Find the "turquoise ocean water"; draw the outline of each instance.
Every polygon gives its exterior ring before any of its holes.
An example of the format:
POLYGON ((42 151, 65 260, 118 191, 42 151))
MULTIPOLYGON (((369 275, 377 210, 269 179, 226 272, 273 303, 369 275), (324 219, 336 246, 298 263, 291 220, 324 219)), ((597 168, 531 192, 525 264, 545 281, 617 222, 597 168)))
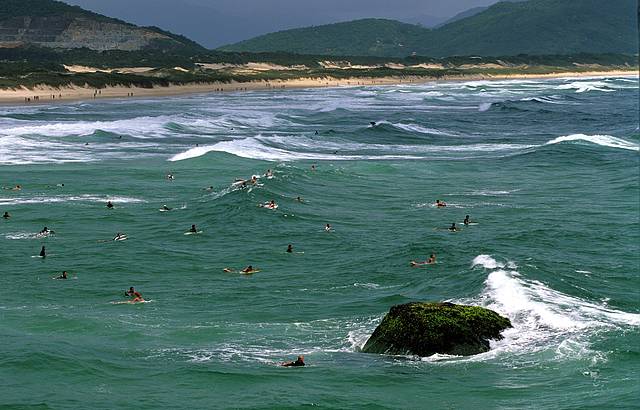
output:
POLYGON ((0 190, 0 211, 12 214, 9 220, 0 220, 0 405, 10 408, 299 408, 593 408, 636 408, 640 402, 640 208, 638 104, 638 78, 609 78, 456 82, 435 84, 202 95, 156 99, 117 100, 0 108, 0 185, 10 188, 20 183, 22 191, 0 190), (487 353, 471 357, 400 357, 364 354, 358 351, 392 305, 418 300, 470 303, 489 307, 510 318, 515 327, 487 353), (115 305, 133 285, 150 303, 115 305), (273 169, 273 179, 261 177, 257 185, 242 189, 232 181, 262 174, 273 169), (435 252, 439 263, 425 268, 411 268, 408 261, 425 258, 435 252), (262 271, 250 276, 222 272, 223 267, 242 268, 251 264, 262 271), (276 364, 305 354, 306 368, 282 368, 276 364), (453 221, 460 225, 466 214, 478 223, 451 234, 446 229, 453 221), (46 238, 35 234, 46 225, 57 233, 46 238), (275 211, 257 206, 271 199, 280 206, 275 211), (198 235, 183 235, 193 223, 204 232, 198 235), (127 233, 128 241, 109 241, 117 232, 127 233), (69 271, 70 280, 52 280, 64 270, 69 271), (436 198, 448 202, 443 210, 433 206, 436 198), (36 257, 44 244, 48 257, 36 257), (172 211, 158 212, 165 203, 172 211))

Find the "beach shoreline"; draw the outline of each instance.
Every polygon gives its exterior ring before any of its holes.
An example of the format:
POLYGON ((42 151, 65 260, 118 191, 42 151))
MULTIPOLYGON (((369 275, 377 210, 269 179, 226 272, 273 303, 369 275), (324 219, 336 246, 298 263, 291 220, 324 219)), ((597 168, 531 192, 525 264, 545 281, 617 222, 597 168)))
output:
POLYGON ((377 86, 407 84, 422 84, 434 82, 473 81, 488 81, 563 78, 607 77, 612 76, 638 76, 638 70, 610 70, 608 71, 555 72, 541 74, 477 74, 435 77, 421 76, 391 76, 387 77, 309 78, 285 79, 266 81, 234 82, 214 82, 180 85, 159 86, 150 88, 119 86, 110 86, 100 89, 76 86, 57 87, 47 86, 38 86, 31 89, 24 87, 13 89, 0 89, 0 105, 28 105, 136 98, 181 96, 214 93, 292 89, 349 87, 358 86, 377 86))

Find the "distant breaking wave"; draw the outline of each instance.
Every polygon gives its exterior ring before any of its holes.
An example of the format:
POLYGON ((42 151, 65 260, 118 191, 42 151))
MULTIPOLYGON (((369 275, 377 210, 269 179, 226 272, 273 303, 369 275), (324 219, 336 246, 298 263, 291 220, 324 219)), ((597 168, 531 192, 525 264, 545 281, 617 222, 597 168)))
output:
POLYGON ((257 136, 220 142, 212 145, 196 147, 170 157, 169 161, 179 161, 198 157, 213 151, 224 152, 245 158, 272 161, 316 160, 374 160, 419 159, 447 156, 451 159, 453 154, 464 154, 468 155, 494 153, 515 153, 536 145, 509 144, 490 144, 444 145, 394 145, 317 141, 302 137, 257 136))
POLYGON ((562 136, 549 141, 544 145, 550 145, 564 142, 579 141, 583 141, 602 146, 617 148, 635 151, 639 151, 640 147, 639 146, 628 141, 620 138, 607 135, 595 135, 575 134, 566 136, 562 136))
POLYGON ((257 136, 220 142, 215 144, 196 147, 174 155, 168 159, 172 162, 196 158, 212 152, 224 152, 245 158, 270 161, 321 160, 394 160, 403 159, 416 160, 423 159, 454 158, 454 154, 472 155, 495 154, 506 155, 523 152, 527 150, 568 142, 585 142, 606 147, 636 151, 640 150, 638 145, 624 139, 607 135, 572 134, 555 138, 541 145, 507 144, 427 145, 392 145, 343 142, 333 142, 310 140, 304 137, 257 136))

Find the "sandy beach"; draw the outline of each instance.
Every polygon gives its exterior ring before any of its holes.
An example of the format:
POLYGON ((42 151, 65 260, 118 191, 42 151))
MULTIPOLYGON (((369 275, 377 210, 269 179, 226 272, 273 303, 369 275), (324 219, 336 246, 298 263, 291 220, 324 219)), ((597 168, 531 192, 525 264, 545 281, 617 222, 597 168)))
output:
POLYGON ((462 81, 549 78, 584 77, 629 76, 638 76, 638 72, 634 70, 615 70, 613 71, 565 72, 541 74, 468 75, 433 77, 399 76, 370 78, 306 78, 266 81, 236 82, 225 83, 217 82, 147 88, 118 86, 111 86, 101 89, 77 86, 61 87, 40 86, 29 89, 25 87, 13 89, 0 89, 0 104, 10 105, 66 102, 75 101, 120 98, 132 98, 170 96, 217 92, 230 92, 300 88, 342 87, 347 86, 372 85, 388 85, 414 83, 416 84, 437 81, 462 81))

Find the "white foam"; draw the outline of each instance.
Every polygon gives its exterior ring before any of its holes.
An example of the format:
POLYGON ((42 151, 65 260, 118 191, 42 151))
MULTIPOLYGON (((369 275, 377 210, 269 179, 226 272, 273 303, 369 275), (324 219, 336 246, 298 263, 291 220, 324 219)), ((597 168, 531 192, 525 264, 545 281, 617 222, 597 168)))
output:
POLYGON ((582 93, 591 91, 610 92, 614 92, 615 90, 606 87, 610 85, 602 81, 577 81, 569 83, 560 85, 555 88, 562 90, 566 90, 575 89, 577 93, 582 93))
POLYGON ((556 291, 540 281, 526 279, 512 267, 516 264, 499 262, 488 255, 478 255, 472 262, 472 266, 481 266, 491 271, 485 281, 485 287, 479 297, 464 302, 482 305, 507 317, 512 321, 513 328, 503 332, 505 339, 492 343, 492 350, 469 360, 483 360, 507 352, 519 354, 540 350, 556 349, 559 356, 571 356, 591 353, 589 336, 598 331, 640 325, 640 314, 629 313, 609 308, 605 303, 592 302, 556 291), (566 354, 567 349, 571 350, 572 354, 566 354))
POLYGON ((545 143, 545 145, 550 145, 564 142, 575 141, 586 141, 597 145, 623 149, 635 151, 639 151, 640 149, 638 145, 624 139, 607 135, 595 135, 575 134, 559 137, 545 143))
POLYGON ((146 202, 145 200, 131 197, 115 196, 104 196, 84 194, 85 195, 66 195, 46 196, 24 197, 18 197, 0 198, 0 205, 38 204, 53 203, 76 202, 91 202, 104 203, 110 201, 116 204, 121 203, 142 203, 146 202))

